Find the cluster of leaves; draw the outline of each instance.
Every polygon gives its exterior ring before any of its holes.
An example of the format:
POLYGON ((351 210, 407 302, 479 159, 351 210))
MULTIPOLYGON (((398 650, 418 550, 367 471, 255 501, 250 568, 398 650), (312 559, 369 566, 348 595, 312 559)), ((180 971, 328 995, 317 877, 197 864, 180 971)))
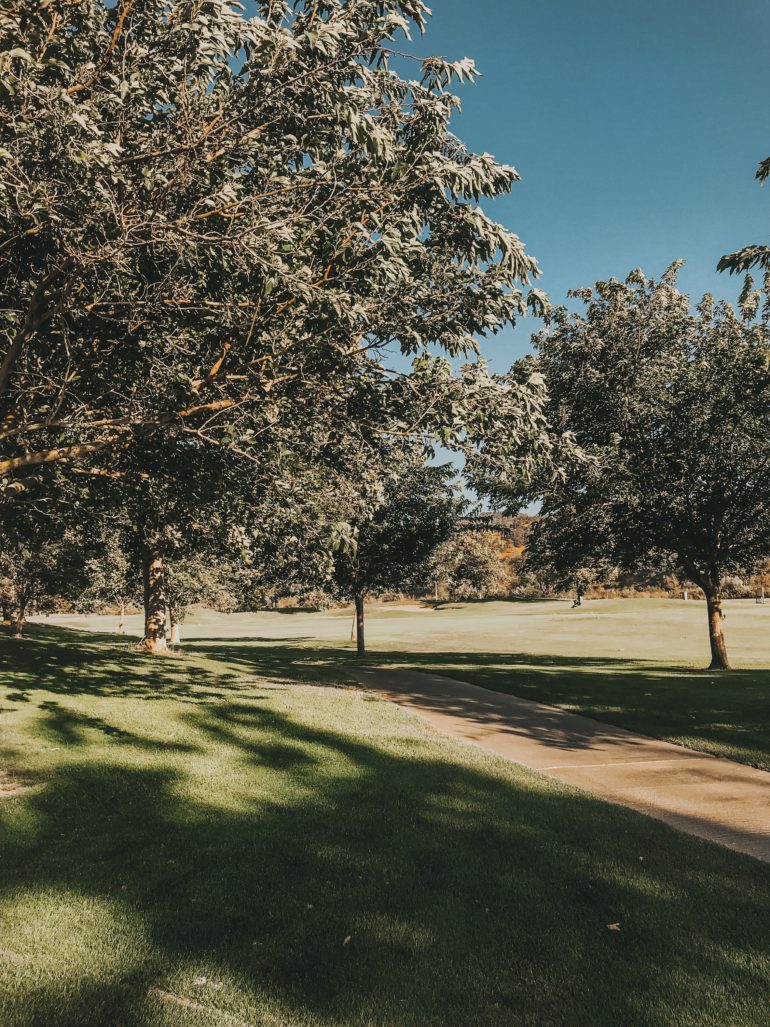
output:
POLYGON ((469 600, 509 597, 517 578, 514 561, 510 556, 508 544, 499 532, 487 530, 462 530, 453 532, 451 537, 437 547, 432 556, 431 565, 434 578, 443 593, 452 599, 469 600))
MULTIPOLYGON (((444 357, 475 353, 478 335, 500 328, 543 297, 527 287, 537 268, 516 237, 486 217, 476 201, 508 191, 518 177, 514 169, 467 151, 447 127, 458 102, 448 85, 473 74, 472 65, 428 58, 407 81, 392 66, 392 38, 424 23, 427 10, 418 0, 263 2, 249 18, 230 0, 43 1, 33 5, 14 1, 0 15, 0 262, 5 356, 0 367, 0 472, 9 479, 53 462, 99 458, 102 464, 130 445, 151 446, 170 433, 236 452, 260 468, 265 445, 294 448, 312 439, 314 460, 343 445, 348 423, 363 425, 370 434, 424 432, 451 444, 484 429, 487 396, 499 387, 481 362, 456 377, 444 357), (394 350, 417 358, 410 373, 389 373, 386 356, 394 350)), ((519 458, 533 437, 530 420, 541 404, 541 393, 522 380, 504 409, 519 458)))
POLYGON ((542 514, 532 537, 529 558, 533 566, 551 565, 557 578, 573 576, 582 568, 592 567, 596 573, 615 565, 630 569, 650 563, 671 569, 701 587, 717 613, 721 581, 726 574, 742 572, 768 553, 770 521, 770 303, 747 282, 738 312, 706 295, 693 312, 688 298, 676 289, 677 263, 657 282, 635 271, 623 283, 614 279, 574 293, 585 304, 585 312, 555 311, 553 326, 538 337, 539 365, 549 387, 549 416, 558 430, 573 433, 585 457, 567 466, 562 479, 544 483, 542 514))

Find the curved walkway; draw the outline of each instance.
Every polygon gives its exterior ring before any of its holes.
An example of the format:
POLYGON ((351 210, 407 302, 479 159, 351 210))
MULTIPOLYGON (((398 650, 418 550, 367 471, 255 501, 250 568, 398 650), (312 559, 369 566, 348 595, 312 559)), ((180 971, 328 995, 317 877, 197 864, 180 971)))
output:
POLYGON ((657 818, 677 828, 770 862, 770 773, 632 732, 554 707, 432 674, 393 668, 362 668, 351 671, 364 686, 411 710, 443 734, 470 743, 609 800, 657 818))

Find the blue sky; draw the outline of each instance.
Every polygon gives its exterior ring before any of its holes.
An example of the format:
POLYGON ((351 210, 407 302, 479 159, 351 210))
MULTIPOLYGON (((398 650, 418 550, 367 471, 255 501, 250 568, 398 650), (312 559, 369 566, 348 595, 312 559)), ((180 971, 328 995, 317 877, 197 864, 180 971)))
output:
MULTIPOLYGON (((474 86, 461 88, 463 111, 454 124, 455 132, 474 150, 487 150, 518 169, 523 181, 487 210, 523 239, 543 270, 540 283, 555 303, 564 301, 566 289, 641 268, 658 276, 674 258, 688 261, 679 281, 692 296, 707 291, 734 301, 740 283, 714 271, 720 255, 746 244, 770 240, 770 190, 760 188, 753 176, 759 160, 770 154, 770 105, 766 102, 770 4, 765 0, 611 0, 436 0, 426 36, 415 41, 414 52, 473 58, 484 77, 474 86)), ((528 317, 516 329, 486 343, 484 349, 498 371, 529 348, 529 336, 539 325, 528 317)))

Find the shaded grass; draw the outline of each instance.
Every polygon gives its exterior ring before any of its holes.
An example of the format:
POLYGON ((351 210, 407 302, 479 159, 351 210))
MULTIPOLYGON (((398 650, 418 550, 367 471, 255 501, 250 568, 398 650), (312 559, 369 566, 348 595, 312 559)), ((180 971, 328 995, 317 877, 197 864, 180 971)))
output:
POLYGON ((581 658, 541 657, 523 653, 504 655, 498 653, 448 654, 376 654, 378 662, 400 664, 468 681, 483 687, 550 704, 612 724, 728 758, 770 771, 770 670, 741 670, 722 675, 647 662, 581 658))
MULTIPOLYGON (((750 601, 728 601, 727 632, 732 659, 739 669, 722 675, 700 670, 709 660, 704 603, 644 599, 591 601, 581 610, 571 610, 568 602, 547 601, 458 604, 421 613, 373 606, 368 613, 369 663, 396 664, 443 673, 495 689, 563 707, 617 725, 770 770, 770 604, 761 607, 750 601)), ((242 672, 280 674, 282 663, 292 662, 293 668, 330 681, 349 658, 349 611, 334 611, 322 614, 294 613, 291 618, 272 613, 224 617, 203 612, 185 625, 186 649, 242 672), (251 636, 280 647, 272 649, 251 636)), ((105 619, 71 621, 97 627, 105 619)))
POLYGON ((25 775, 25 788, 0 801, 0 942, 5 969, 0 979, 0 1023, 9 1027, 228 1025, 398 1027, 410 1025, 529 1025, 533 1027, 689 1027, 766 1025, 770 945, 770 875, 766 866, 590 797, 476 750, 436 739, 406 712, 357 690, 312 684, 346 685, 341 653, 298 645, 280 647, 235 640, 196 642, 197 655, 160 660, 130 654, 123 641, 45 628, 23 643, 1 639, 0 766, 25 775))

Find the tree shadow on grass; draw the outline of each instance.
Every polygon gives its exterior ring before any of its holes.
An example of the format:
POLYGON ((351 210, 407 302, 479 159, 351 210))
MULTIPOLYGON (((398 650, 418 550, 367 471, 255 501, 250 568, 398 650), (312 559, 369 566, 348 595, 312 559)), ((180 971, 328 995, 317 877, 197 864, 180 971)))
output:
MULTIPOLYGON (((47 784, 22 799, 29 816, 8 817, 3 851, 3 900, 23 903, 28 895, 63 905, 63 938, 90 932, 92 944, 120 952, 120 961, 89 971, 76 963, 65 988, 34 949, 15 953, 26 961, 8 1005, 9 1024, 86 1027, 205 1023, 212 1023, 402 1027, 457 1024, 544 1027, 761 1024, 766 1011, 770 882, 762 865, 679 835, 647 819, 550 784, 531 774, 437 746, 417 735, 377 742, 298 721, 260 701, 182 706, 181 719, 198 750, 220 753, 222 783, 195 788, 188 756, 170 752, 149 765, 90 760, 85 736, 47 784), (95 924, 93 910, 104 910, 104 925, 95 924)), ((4 935, 0 945, 14 953, 15 937, 4 935)))
MULTIPOLYGON (((200 639, 190 644, 189 650, 211 659, 219 659, 244 673, 265 674, 300 680, 311 671, 318 679, 349 681, 351 667, 365 665, 423 670, 470 682, 488 689, 562 707, 611 725, 713 752, 770 771, 770 670, 735 670, 727 674, 693 670, 682 666, 604 657, 574 657, 520 653, 486 653, 370 651, 361 662, 347 648, 321 648, 271 641, 266 647, 245 639, 200 639)), ((499 722, 499 709, 491 697, 486 717, 489 722, 499 722)), ((559 732, 556 718, 552 726, 544 725, 550 740, 559 732)), ((484 721, 485 712, 477 702, 472 713, 484 721)))
POLYGON ((470 682, 491 690, 562 707, 609 724, 656 737, 671 740, 728 757, 770 771, 770 669, 736 670, 723 674, 647 661, 490 653, 446 653, 408 654, 385 653, 372 657, 371 664, 407 666, 470 682))
MULTIPOLYGON (((528 654, 370 651, 365 658, 366 665, 402 666, 470 681, 486 688, 568 708, 604 723, 685 744, 770 770, 770 670, 737 670, 724 675, 655 663, 612 658, 572 657, 528 654)), ((362 665, 348 648, 312 645, 313 639, 197 639, 185 644, 180 655, 159 659, 134 653, 124 637, 89 634, 60 627, 34 625, 27 640, 0 639, 0 682, 12 686, 3 698, 8 705, 30 702, 40 689, 64 696, 138 697, 155 701, 171 699, 191 704, 216 703, 268 681, 278 684, 354 684, 351 668, 362 665)), ((490 717, 495 718, 494 700, 490 701, 490 717)))

